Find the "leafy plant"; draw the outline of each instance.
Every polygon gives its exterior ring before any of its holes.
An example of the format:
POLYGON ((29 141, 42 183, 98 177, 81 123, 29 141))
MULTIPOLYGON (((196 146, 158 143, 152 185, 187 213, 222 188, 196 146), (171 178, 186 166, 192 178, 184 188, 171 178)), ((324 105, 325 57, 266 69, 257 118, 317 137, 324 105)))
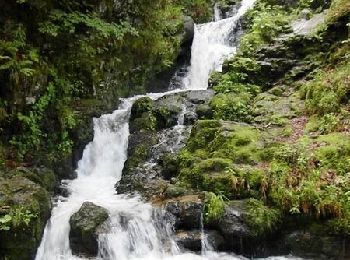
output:
POLYGON ((225 204, 223 195, 216 195, 215 193, 211 192, 207 192, 205 195, 205 215, 206 221, 210 222, 217 221, 222 217, 225 211, 225 204))
POLYGON ((7 231, 11 230, 11 228, 15 228, 22 227, 24 228, 28 226, 32 220, 37 218, 37 215, 33 213, 28 209, 22 206, 18 207, 16 207, 11 209, 9 213, 1 217, 0 218, 0 230, 7 231))

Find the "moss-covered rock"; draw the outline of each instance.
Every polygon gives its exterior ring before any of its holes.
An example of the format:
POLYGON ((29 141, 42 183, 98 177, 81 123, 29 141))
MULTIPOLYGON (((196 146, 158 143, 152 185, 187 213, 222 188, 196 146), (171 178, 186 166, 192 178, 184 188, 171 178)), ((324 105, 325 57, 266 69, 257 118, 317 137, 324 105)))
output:
POLYGON ((69 221, 71 227, 69 235, 69 240, 70 244, 73 254, 80 255, 92 256, 96 256, 98 251, 98 232, 100 232, 103 224, 108 218, 108 214, 107 210, 90 202, 84 202, 78 212, 74 213, 71 217, 69 221))
POLYGON ((46 222, 50 215, 51 205, 50 196, 48 192, 38 184, 23 176, 24 175, 36 181, 41 182, 51 188, 52 183, 50 177, 40 180, 41 174, 37 175, 36 173, 27 171, 20 171, 11 177, 7 176, 0 178, 0 247, 1 255, 6 259, 30 259, 34 257, 42 235, 46 222))

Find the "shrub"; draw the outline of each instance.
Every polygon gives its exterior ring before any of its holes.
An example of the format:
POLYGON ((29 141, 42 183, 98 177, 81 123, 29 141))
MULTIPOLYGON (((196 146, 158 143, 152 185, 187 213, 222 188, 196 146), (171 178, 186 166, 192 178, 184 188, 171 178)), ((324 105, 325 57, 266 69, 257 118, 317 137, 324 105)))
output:
POLYGON ((257 236, 265 234, 271 232, 277 228, 281 221, 282 213, 277 209, 271 208, 265 205, 262 201, 255 199, 249 199, 247 206, 248 211, 245 217, 248 225, 251 229, 252 233, 257 236))
POLYGON ((223 215, 225 211, 225 206, 224 197, 221 195, 216 195, 216 194, 212 192, 208 192, 206 193, 205 194, 205 209, 204 207, 205 215, 205 220, 208 222, 215 222, 219 220, 223 215))

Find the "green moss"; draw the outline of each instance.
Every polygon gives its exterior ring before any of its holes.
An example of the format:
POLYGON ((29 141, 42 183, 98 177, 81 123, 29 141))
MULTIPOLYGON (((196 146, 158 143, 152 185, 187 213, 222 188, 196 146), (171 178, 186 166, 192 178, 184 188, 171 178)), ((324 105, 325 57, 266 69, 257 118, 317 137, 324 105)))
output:
POLYGON ((156 118, 152 113, 153 112, 144 112, 141 117, 137 118, 136 118, 131 122, 130 123, 130 130, 132 133, 137 132, 153 131, 156 130, 157 123, 157 119, 156 118))
POLYGON ((202 104, 198 105, 198 106, 196 110, 197 116, 198 114, 198 119, 212 119, 213 115, 213 112, 210 106, 206 104, 202 104))
POLYGON ((347 96, 350 90, 349 86, 350 86, 348 77, 350 70, 350 62, 345 63, 333 69, 322 70, 318 72, 314 79, 303 86, 301 90, 301 94, 304 99, 305 97, 307 112, 314 114, 324 115, 328 113, 335 113, 339 112, 342 104, 346 104, 348 101, 347 96))
POLYGON ((258 236, 259 235, 265 235, 274 231, 278 227, 281 222, 282 215, 280 211, 276 209, 268 207, 262 201, 254 199, 250 199, 247 204, 247 208, 248 210, 245 218, 249 227, 254 235, 258 236))
POLYGON ((179 169, 179 161, 178 156, 172 153, 168 153, 170 154, 166 154, 160 158, 158 162, 161 167, 162 165, 162 174, 165 179, 170 179, 175 176, 178 175, 179 169))
POLYGON ((137 118, 138 118, 142 117, 144 113, 152 112, 154 109, 154 102, 151 98, 147 97, 143 97, 136 100, 131 109, 131 114, 130 119, 131 121, 137 118))
POLYGON ((236 163, 249 164, 256 164, 259 160, 258 151, 263 147, 259 140, 260 135, 258 130, 252 127, 242 125, 232 125, 230 131, 231 132, 221 132, 221 134, 218 134, 209 147, 211 149, 213 157, 219 157, 232 159, 231 160, 236 163))
POLYGON ((185 188, 178 185, 169 185, 166 189, 164 193, 165 197, 168 198, 172 198, 179 197, 185 195, 188 191, 189 190, 185 188))
POLYGON ((230 93, 226 94, 221 93, 216 95, 211 101, 210 106, 213 111, 213 117, 216 119, 220 119, 234 121, 238 121, 249 122, 251 119, 252 110, 250 100, 251 102, 252 95, 248 93, 241 93, 238 95, 234 93, 230 93))
POLYGON ((47 191, 45 190, 37 184, 22 176, 22 174, 18 172, 11 177, 9 176, 5 179, 0 177, 0 231, 2 255, 7 257, 9 259, 26 259, 35 253, 38 246, 48 217, 51 209, 50 197, 47 191))
POLYGON ((339 17, 343 17, 349 14, 350 7, 350 3, 346 0, 333 0, 331 3, 331 5, 329 10, 327 13, 327 22, 330 24, 336 22, 339 17))
POLYGON ((301 112, 304 105, 300 98, 296 95, 291 95, 287 97, 281 97, 273 95, 269 93, 260 93, 254 100, 253 112, 254 116, 254 121, 261 124, 266 124, 280 126, 286 126, 291 118, 297 117, 301 112))
POLYGON ((209 144, 215 137, 215 136, 219 129, 220 125, 221 125, 219 121, 215 120, 201 120, 196 123, 191 132, 191 135, 189 141, 188 141, 186 146, 188 150, 193 152, 194 151, 198 149, 205 148, 209 145, 209 144))

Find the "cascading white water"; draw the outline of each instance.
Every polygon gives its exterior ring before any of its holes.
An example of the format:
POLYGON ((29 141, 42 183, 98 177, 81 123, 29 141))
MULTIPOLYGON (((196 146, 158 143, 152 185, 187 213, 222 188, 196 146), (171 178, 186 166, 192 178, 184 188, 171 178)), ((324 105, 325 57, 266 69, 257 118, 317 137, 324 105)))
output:
MULTIPOLYGON (((77 179, 70 181, 66 181, 65 185, 70 194, 68 198, 59 197, 53 210, 52 215, 46 226, 41 244, 37 251, 36 260, 63 260, 84 259, 81 257, 73 256, 69 244, 69 219, 81 206, 83 202, 89 201, 107 209, 109 213, 108 232, 99 236, 99 254, 97 259, 122 260, 159 260, 188 260, 205 259, 209 260, 220 259, 244 259, 237 256, 206 251, 204 256, 190 253, 180 252, 172 238, 171 226, 155 216, 155 212, 151 205, 143 202, 139 197, 128 197, 116 194, 114 184, 120 180, 124 163, 127 158, 127 151, 129 131, 128 121, 131 107, 133 102, 140 97, 134 97, 128 99, 124 99, 118 110, 113 113, 94 120, 94 139, 85 149, 77 170, 77 179)), ((236 50, 228 45, 228 36, 238 20, 248 8, 253 5, 254 0, 243 0, 240 9, 234 17, 203 25, 196 26, 195 37, 192 49, 192 58, 190 72, 187 78, 186 89, 206 89, 209 72, 215 69, 220 69, 223 59, 236 50)), ((175 91, 159 94, 148 94, 153 100, 175 91)), ((183 122, 182 116, 178 121, 180 129, 183 122)))
MULTIPOLYGON (((191 65, 188 74, 184 79, 184 85, 185 89, 207 89, 209 76, 214 71, 221 71, 223 62, 223 61, 236 52, 236 46, 230 46, 230 34, 237 25, 238 21, 247 10, 253 6, 255 0, 243 0, 240 7, 235 15, 229 18, 209 23, 203 24, 195 25, 195 33, 191 50, 191 65)), ((219 11, 217 9, 216 11, 215 19, 220 19, 219 11)))

